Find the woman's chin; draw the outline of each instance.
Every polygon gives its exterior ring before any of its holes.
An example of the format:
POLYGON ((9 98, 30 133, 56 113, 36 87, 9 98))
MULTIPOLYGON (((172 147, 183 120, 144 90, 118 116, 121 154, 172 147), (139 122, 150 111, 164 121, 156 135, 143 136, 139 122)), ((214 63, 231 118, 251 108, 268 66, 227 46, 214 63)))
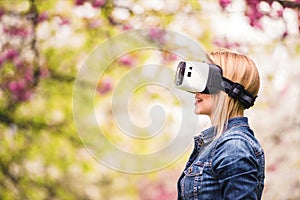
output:
POLYGON ((202 114, 200 109, 196 107, 195 106, 194 113, 198 115, 201 114, 202 114))
POLYGON ((196 115, 206 115, 210 116, 210 114, 207 110, 202 107, 198 106, 200 107, 195 107, 194 112, 196 115))

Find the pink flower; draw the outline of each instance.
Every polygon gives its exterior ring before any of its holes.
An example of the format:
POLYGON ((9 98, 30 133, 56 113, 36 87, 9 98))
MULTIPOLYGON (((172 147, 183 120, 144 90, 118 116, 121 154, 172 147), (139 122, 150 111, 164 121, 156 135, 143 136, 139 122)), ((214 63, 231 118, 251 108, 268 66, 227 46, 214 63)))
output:
POLYGON ((29 66, 29 68, 28 66, 24 75, 24 79, 25 79, 27 83, 32 83, 34 78, 33 75, 33 67, 29 66))
POLYGON ((69 25, 70 24, 70 20, 66 18, 60 18, 61 20, 59 24, 61 26, 65 25, 69 25))
POLYGON ((263 14, 258 10, 257 5, 254 1, 249 1, 248 8, 245 14, 249 19, 249 24, 253 27, 257 28, 262 29, 262 26, 260 20, 263 16, 263 14))
POLYGON ((236 42, 227 41, 229 40, 226 38, 222 38, 224 39, 218 39, 214 41, 214 44, 219 47, 230 49, 232 49, 240 47, 240 44, 236 42))
POLYGON ((75 0, 75 5, 78 6, 83 5, 84 4, 86 0, 75 0))
POLYGON ((231 2, 231 0, 219 0, 219 3, 222 8, 223 9, 227 7, 231 2))
POLYGON ((18 59, 14 59, 13 62, 15 66, 19 69, 23 68, 24 66, 24 62, 22 60, 18 59))
POLYGON ((0 66, 3 65, 6 60, 13 60, 14 62, 18 59, 14 59, 19 56, 19 54, 18 50, 14 49, 8 49, 7 51, 0 55, 0 66))
POLYGON ((281 39, 287 38, 286 37, 288 36, 288 32, 286 31, 282 34, 281 39))
POLYGON ((249 5, 256 5, 261 1, 259 0, 246 0, 246 3, 249 5))
POLYGON ((20 99, 21 101, 25 101, 29 100, 32 94, 32 91, 31 90, 28 90, 24 91, 24 92, 21 97, 20 99))
POLYGON ((7 59, 13 60, 11 59, 13 59, 19 55, 19 52, 17 50, 13 49, 9 49, 6 53, 6 55, 5 55, 7 59))
POLYGON ((25 80, 23 79, 22 79, 18 81, 13 81, 8 84, 8 89, 11 94, 13 98, 13 100, 18 101, 25 101, 29 99, 32 93, 32 91, 28 88, 26 87, 27 85, 25 80))
POLYGON ((152 41, 157 42, 161 44, 164 44, 165 42, 165 31, 163 29, 157 28, 151 28, 149 33, 149 37, 152 41))
POLYGON ((15 92, 18 88, 18 85, 16 81, 13 81, 8 84, 8 88, 11 92, 15 92))
POLYGON ((122 30, 127 31, 132 29, 132 26, 128 24, 125 24, 122 26, 122 30))
POLYGON ((120 59, 120 63, 125 66, 132 67, 134 65, 135 61, 134 57, 129 54, 125 54, 127 55, 123 55, 120 59))
POLYGON ((111 91, 113 87, 112 80, 110 77, 106 77, 102 79, 98 85, 97 90, 98 93, 102 95, 106 94, 111 91))
POLYGON ((246 0, 247 6, 247 12, 246 10, 245 14, 249 19, 249 23, 252 27, 256 28, 261 29, 263 28, 261 23, 260 20, 264 15, 263 14, 259 9, 258 6, 260 2, 259 0, 246 0))
POLYGON ((40 23, 48 19, 49 18, 48 14, 44 12, 45 13, 42 13, 38 16, 37 21, 37 23, 40 23))
POLYGON ((283 9, 281 9, 277 11, 277 16, 279 17, 283 17, 283 9))
POLYGON ((17 27, 11 26, 13 27, 5 27, 3 28, 3 32, 10 35, 11 36, 27 37, 30 33, 31 32, 21 27, 17 27))
POLYGON ((97 8, 99 8, 105 5, 106 1, 104 0, 94 0, 92 3, 92 7, 97 8))
POLYGON ((22 79, 18 81, 17 84, 19 90, 24 90, 26 86, 26 81, 23 79, 22 79))

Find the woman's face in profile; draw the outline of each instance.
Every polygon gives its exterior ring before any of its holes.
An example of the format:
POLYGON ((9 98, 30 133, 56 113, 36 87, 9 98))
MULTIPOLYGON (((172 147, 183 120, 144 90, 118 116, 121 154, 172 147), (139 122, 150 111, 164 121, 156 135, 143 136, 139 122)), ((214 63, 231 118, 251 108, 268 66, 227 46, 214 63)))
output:
POLYGON ((195 108, 194 110, 195 114, 202 114, 207 115, 211 117, 212 112, 211 109, 211 95, 209 94, 196 93, 195 96, 195 108))

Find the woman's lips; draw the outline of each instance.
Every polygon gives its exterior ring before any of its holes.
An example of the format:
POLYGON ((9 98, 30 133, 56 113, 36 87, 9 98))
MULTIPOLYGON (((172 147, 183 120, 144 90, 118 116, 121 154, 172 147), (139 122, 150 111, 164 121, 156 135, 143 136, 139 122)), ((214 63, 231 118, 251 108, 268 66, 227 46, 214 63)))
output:
POLYGON ((202 102, 204 100, 201 98, 195 98, 196 101, 195 104, 196 105, 202 102))

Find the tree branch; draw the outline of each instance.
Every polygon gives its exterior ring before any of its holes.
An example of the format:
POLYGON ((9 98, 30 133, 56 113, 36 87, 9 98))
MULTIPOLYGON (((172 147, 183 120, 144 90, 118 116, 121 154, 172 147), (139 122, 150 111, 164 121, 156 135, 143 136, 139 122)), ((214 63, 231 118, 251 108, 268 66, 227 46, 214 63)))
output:
POLYGON ((284 7, 292 8, 296 8, 299 9, 300 7, 300 3, 294 1, 290 1, 278 0, 279 3, 284 7))

